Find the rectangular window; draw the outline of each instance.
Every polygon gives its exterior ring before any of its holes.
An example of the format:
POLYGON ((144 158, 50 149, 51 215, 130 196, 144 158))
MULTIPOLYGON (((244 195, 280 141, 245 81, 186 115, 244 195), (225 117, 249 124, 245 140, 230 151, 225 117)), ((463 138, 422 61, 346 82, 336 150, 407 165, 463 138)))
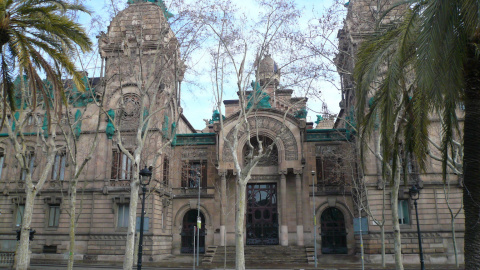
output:
POLYGON ((59 180, 63 181, 64 179, 65 174, 66 158, 66 154, 64 153, 57 153, 55 157, 54 164, 52 172, 52 179, 55 180, 59 180))
POLYGON ((118 206, 117 223, 117 227, 120 228, 128 228, 129 210, 129 204, 119 204, 118 206))
POLYGON ((60 205, 50 205, 49 208, 49 215, 48 226, 51 227, 58 227, 59 223, 60 209, 60 205))
POLYGON ((15 224, 18 228, 19 227, 21 226, 23 222, 23 218, 25 207, 25 205, 18 205, 17 207, 16 216, 16 220, 15 224))
MULTIPOLYGON (((35 156, 34 152, 29 152, 26 156, 27 165, 28 165, 30 172, 30 174, 33 174, 34 165, 35 161, 35 156)), ((25 181, 27 173, 26 174, 26 170, 22 169, 21 170, 21 180, 24 181, 25 181)))
POLYGON ((192 161, 190 162, 184 162, 182 170, 182 187, 194 188, 198 188, 199 183, 203 189, 207 187, 207 161, 192 161))
POLYGON ((166 156, 164 159, 163 168, 163 184, 164 186, 168 186, 169 182, 169 160, 166 156))
POLYGON ((3 169, 4 163, 5 158, 3 149, 0 149, 0 180, 1 178, 3 169))
POLYGON ((399 224, 410 224, 409 211, 409 205, 408 200, 399 200, 398 203, 398 212, 399 224))
POLYGON ((113 152, 111 179, 122 180, 131 180, 132 178, 133 166, 133 162, 129 159, 127 155, 119 151, 115 150, 113 152))

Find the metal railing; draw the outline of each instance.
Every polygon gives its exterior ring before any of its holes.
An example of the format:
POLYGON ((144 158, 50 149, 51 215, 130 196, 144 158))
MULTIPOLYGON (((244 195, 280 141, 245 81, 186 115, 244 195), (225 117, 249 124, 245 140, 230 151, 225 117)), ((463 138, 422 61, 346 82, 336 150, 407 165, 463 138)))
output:
POLYGON ((0 252, 0 266, 13 266, 14 262, 15 252, 0 252))

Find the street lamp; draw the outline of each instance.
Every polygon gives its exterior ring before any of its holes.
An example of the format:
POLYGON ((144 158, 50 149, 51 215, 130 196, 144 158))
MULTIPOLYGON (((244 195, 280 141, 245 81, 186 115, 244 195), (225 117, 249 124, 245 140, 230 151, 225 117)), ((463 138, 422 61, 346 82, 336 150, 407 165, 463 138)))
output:
POLYGON ((317 254, 316 237, 317 233, 316 226, 316 216, 315 209, 316 211, 315 198, 315 171, 312 170, 311 172, 312 178, 313 187, 312 185, 313 209, 313 231, 312 229, 314 236, 314 254, 315 268, 317 268, 317 254))
POLYGON ((417 226, 418 240, 419 244, 420 258, 421 270, 425 270, 425 268, 423 256, 422 241, 420 228, 418 214, 417 201, 419 198, 420 192, 418 188, 414 185, 409 189, 409 194, 411 199, 414 200, 414 203, 416 215, 417 226))
POLYGON ((140 171, 139 173, 140 183, 142 186, 142 190, 143 194, 142 203, 141 215, 140 226, 140 233, 139 246, 138 257, 137 270, 141 270, 142 266, 143 240, 144 222, 145 208, 145 204, 146 186, 150 184, 152 173, 151 169, 153 168, 151 166, 147 169, 146 165, 145 168, 140 171))

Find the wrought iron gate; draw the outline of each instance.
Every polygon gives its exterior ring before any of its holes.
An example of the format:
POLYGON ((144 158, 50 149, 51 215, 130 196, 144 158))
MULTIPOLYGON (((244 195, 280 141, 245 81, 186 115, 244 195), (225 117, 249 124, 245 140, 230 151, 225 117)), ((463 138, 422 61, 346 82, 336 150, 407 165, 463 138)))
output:
POLYGON ((205 253, 205 234, 206 236, 205 227, 205 220, 203 215, 201 212, 200 214, 202 222, 202 227, 200 230, 200 235, 199 240, 195 234, 195 243, 194 240, 194 228, 197 224, 197 210, 189 210, 185 215, 183 221, 181 236, 181 253, 193 253, 194 247, 197 248, 197 241, 199 241, 199 249, 200 253, 205 253))
POLYGON ((347 254, 347 247, 346 234, 345 223, 343 213, 338 209, 333 207, 329 207, 323 212, 321 216, 321 227, 322 249, 322 254, 347 254))
POLYGON ((278 229, 277 197, 276 190, 276 184, 272 183, 266 184, 247 184, 247 195, 246 234, 246 245, 275 245, 279 244, 278 229))

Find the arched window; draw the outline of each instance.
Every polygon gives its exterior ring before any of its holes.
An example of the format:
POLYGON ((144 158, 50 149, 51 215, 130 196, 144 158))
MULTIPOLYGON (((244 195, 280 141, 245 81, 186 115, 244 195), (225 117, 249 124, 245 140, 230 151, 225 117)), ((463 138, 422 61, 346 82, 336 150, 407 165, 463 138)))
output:
MULTIPOLYGON (((258 166, 278 166, 278 150, 276 145, 274 145, 270 155, 263 158, 258 162, 258 166)), ((268 137, 264 136, 258 136, 261 142, 262 147, 264 152, 266 151, 269 146, 273 144, 273 140, 268 137)), ((254 148, 253 157, 259 154, 260 145, 256 135, 249 140, 254 148)), ((243 149, 244 164, 248 164, 250 161, 250 155, 251 151, 246 142, 243 149)))

